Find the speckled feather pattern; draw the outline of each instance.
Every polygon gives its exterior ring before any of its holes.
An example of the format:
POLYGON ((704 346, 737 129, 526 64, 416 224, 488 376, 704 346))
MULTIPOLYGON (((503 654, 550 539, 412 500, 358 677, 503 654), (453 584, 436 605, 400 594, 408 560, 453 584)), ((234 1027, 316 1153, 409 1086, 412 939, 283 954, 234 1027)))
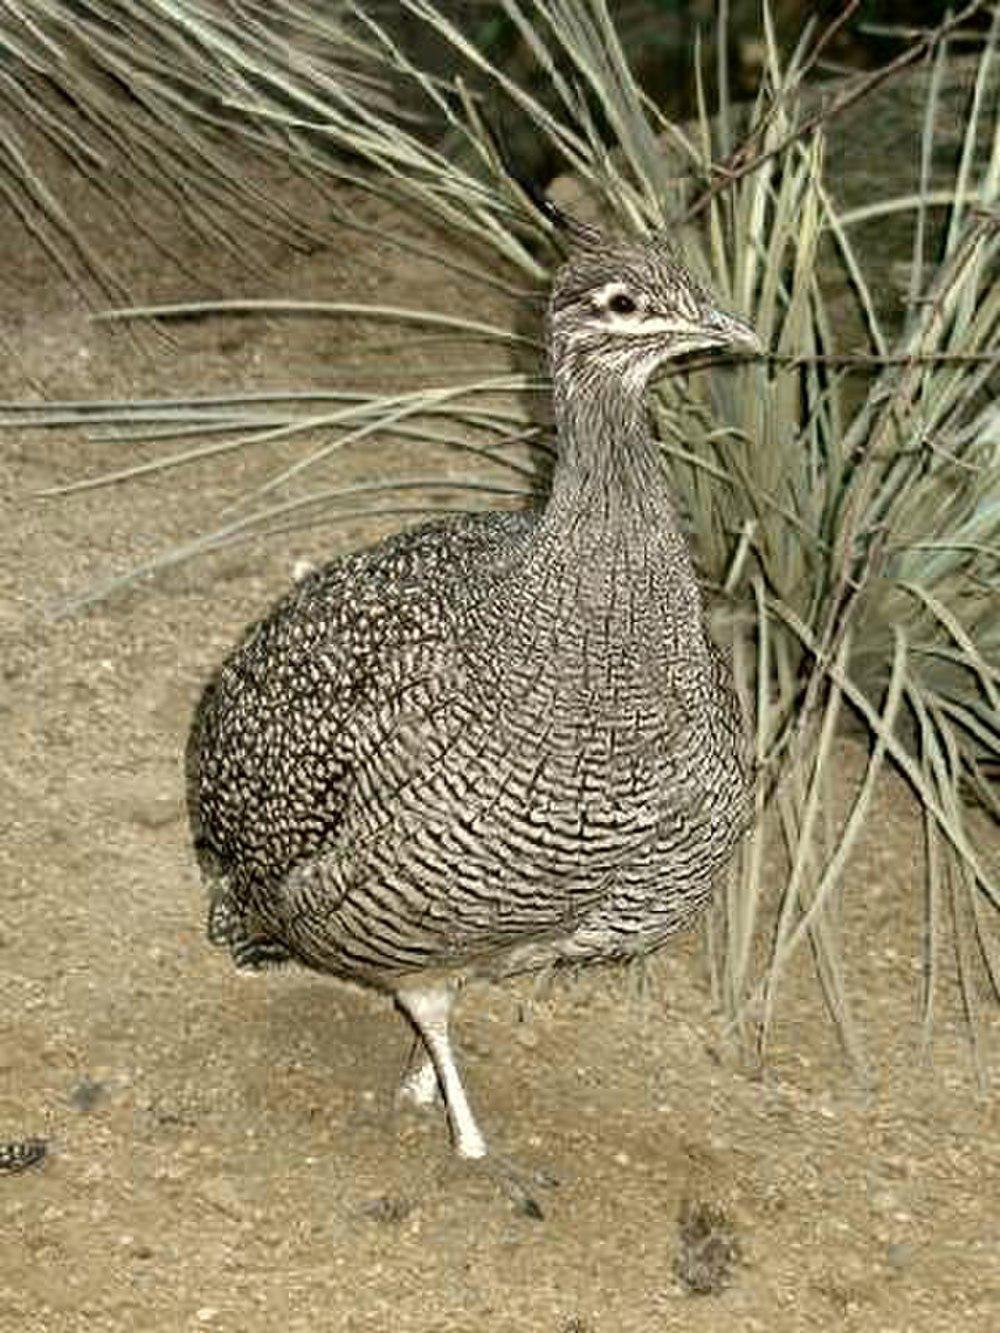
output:
POLYGON ((579 292, 594 288, 577 266, 554 297, 549 324, 560 451, 551 499, 537 512, 464 516, 423 526, 331 564, 300 582, 236 649, 206 693, 192 735, 194 820, 198 845, 214 885, 210 933, 245 961, 288 956, 314 968, 392 991, 416 976, 499 974, 555 963, 628 956, 654 947, 701 909, 746 820, 749 782, 738 709, 724 663, 706 635, 697 583, 648 431, 643 402, 647 378, 664 353, 654 345, 644 353, 649 366, 625 378, 597 342, 582 347, 579 292))

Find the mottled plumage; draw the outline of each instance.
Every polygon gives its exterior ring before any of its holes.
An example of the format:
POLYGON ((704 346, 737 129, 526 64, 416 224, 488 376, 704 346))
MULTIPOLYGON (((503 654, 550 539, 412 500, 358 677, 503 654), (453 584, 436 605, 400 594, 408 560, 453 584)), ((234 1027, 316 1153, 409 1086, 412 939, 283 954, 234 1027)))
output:
MULTIPOLYGON (((706 634, 697 582, 663 477, 644 406, 648 381, 663 360, 702 347, 756 344, 747 326, 720 311, 659 242, 596 244, 591 238, 557 275, 547 321, 559 453, 550 498, 538 512, 464 516, 423 526, 331 564, 301 581, 229 658, 203 700, 192 736, 195 837, 214 884, 209 934, 246 964, 286 958, 393 994, 422 1034, 447 1103, 459 1152, 480 1157, 486 1145, 470 1112, 448 1044, 452 983, 470 975, 496 976, 555 963, 625 957, 654 948, 702 908, 746 818, 748 783, 737 704, 722 660, 706 634)), ((428 1065, 411 1078, 408 1091, 419 1101, 433 1097, 435 1081, 428 1065)))

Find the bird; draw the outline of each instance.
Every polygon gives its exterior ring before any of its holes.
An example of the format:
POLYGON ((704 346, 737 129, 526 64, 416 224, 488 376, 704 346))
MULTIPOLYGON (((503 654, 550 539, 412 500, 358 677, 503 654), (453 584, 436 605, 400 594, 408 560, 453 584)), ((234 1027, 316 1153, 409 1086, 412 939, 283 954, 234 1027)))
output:
POLYGON ((493 1153, 467 1095, 450 1034, 454 1000, 467 981, 645 955, 698 916, 748 823, 754 774, 731 672, 709 633, 694 563, 651 425, 647 392, 665 363, 716 348, 750 355, 762 350, 750 323, 723 306, 680 262, 667 236, 617 237, 558 213, 569 245, 552 281, 544 323, 557 451, 548 495, 532 508, 441 517, 326 563, 301 579, 237 644, 205 688, 189 734, 190 808, 195 847, 209 886, 208 937, 245 969, 289 962, 385 993, 409 1021, 423 1054, 400 1088, 402 1095, 427 1106, 441 1093, 456 1154, 472 1162, 493 1153))

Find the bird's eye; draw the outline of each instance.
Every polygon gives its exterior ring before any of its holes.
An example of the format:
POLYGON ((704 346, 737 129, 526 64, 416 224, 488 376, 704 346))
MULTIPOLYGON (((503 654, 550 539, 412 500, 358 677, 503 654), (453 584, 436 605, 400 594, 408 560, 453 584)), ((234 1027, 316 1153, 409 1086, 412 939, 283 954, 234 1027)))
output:
POLYGON ((619 315, 626 315, 634 313, 637 309, 637 303, 630 295, 624 292, 617 292, 608 299, 606 309, 612 313, 619 315))

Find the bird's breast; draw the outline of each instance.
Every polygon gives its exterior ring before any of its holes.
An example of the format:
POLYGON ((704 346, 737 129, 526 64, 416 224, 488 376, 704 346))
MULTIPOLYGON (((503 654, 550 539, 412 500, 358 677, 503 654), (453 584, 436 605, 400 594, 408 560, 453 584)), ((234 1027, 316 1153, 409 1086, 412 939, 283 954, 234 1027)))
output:
POLYGON ((462 867, 462 871, 509 875, 576 875, 585 862, 594 873, 682 836, 684 828, 706 817, 705 807, 713 789, 710 756, 712 745, 707 710, 685 681, 628 667, 594 663, 569 653, 555 653, 546 663, 498 662, 489 680, 468 677, 460 667, 444 698, 438 688, 411 689, 392 717, 381 717, 359 769, 364 774, 350 824, 354 840, 394 844, 394 855, 462 867))

